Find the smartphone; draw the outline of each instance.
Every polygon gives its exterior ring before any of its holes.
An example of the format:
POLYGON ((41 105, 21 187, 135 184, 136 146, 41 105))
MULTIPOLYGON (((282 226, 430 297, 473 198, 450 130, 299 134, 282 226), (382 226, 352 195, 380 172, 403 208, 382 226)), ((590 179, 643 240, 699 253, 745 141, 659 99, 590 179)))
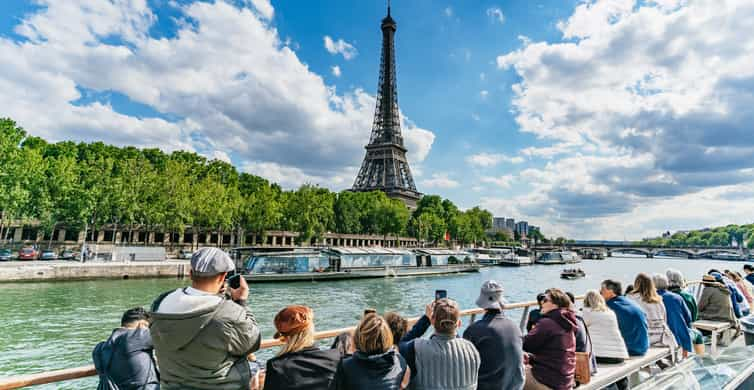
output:
POLYGON ((369 314, 375 313, 376 315, 377 311, 378 310, 369 308, 370 309, 365 309, 363 315, 365 316, 369 314))
POLYGON ((438 301, 436 300, 447 298, 447 290, 435 290, 435 301, 438 301))
POLYGON ((228 286, 231 288, 236 289, 240 287, 240 282, 241 274, 235 274, 235 275, 228 277, 227 280, 228 286))

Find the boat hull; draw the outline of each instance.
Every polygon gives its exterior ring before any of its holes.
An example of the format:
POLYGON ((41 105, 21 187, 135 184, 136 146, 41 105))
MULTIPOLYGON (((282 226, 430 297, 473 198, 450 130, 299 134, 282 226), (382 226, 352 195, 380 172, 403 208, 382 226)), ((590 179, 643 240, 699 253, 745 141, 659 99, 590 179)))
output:
POLYGON ((479 272, 480 265, 452 265, 450 266, 392 268, 387 269, 383 268, 377 269, 352 269, 347 271, 333 272, 313 272, 278 274, 244 274, 244 278, 248 281, 257 283, 262 282, 280 282, 313 281, 342 280, 355 279, 398 277, 408 277, 442 275, 475 272, 479 272))

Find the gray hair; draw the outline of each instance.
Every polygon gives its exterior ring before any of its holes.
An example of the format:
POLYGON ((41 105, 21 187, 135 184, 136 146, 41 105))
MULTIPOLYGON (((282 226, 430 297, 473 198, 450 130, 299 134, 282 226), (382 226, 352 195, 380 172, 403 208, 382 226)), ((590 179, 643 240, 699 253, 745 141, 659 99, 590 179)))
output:
POLYGON ((685 279, 683 275, 680 271, 671 268, 666 271, 666 275, 668 280, 669 285, 672 287, 678 287, 683 288, 686 284, 685 279))
POLYGON ((668 279, 666 276, 658 273, 654 273, 656 274, 653 274, 652 279, 655 285, 656 289, 663 290, 668 289, 668 283, 669 285, 668 279))

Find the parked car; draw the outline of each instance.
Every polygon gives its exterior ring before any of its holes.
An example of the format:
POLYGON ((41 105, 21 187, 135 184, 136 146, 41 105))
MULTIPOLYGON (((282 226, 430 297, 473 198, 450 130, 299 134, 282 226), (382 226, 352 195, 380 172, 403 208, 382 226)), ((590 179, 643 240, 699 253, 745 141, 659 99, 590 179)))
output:
POLYGON ((0 261, 8 261, 12 260, 12 251, 9 249, 0 249, 0 261))
POLYGON ((59 259, 66 260, 73 260, 78 259, 78 253, 77 253, 72 250, 67 249, 62 251, 59 257, 59 259))
POLYGON ((185 250, 183 249, 179 251, 178 258, 181 259, 191 259, 193 254, 193 251, 189 250, 185 250))
POLYGON ((19 250, 18 260, 35 260, 39 257, 39 253, 36 248, 30 247, 25 247, 19 250))
POLYGON ((56 260, 58 257, 56 253, 52 250, 51 249, 47 249, 42 251, 40 256, 40 260, 56 260))

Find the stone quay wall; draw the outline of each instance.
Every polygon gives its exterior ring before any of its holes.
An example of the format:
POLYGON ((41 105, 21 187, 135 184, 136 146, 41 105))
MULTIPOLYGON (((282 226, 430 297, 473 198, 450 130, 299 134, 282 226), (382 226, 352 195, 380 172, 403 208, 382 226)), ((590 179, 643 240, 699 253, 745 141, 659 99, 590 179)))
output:
POLYGON ((187 261, 132 262, 93 262, 83 263, 67 261, 13 261, 11 262, 0 262, 0 282, 14 282, 47 281, 45 282, 72 280, 117 279, 146 278, 181 278, 188 277, 191 264, 187 261))

